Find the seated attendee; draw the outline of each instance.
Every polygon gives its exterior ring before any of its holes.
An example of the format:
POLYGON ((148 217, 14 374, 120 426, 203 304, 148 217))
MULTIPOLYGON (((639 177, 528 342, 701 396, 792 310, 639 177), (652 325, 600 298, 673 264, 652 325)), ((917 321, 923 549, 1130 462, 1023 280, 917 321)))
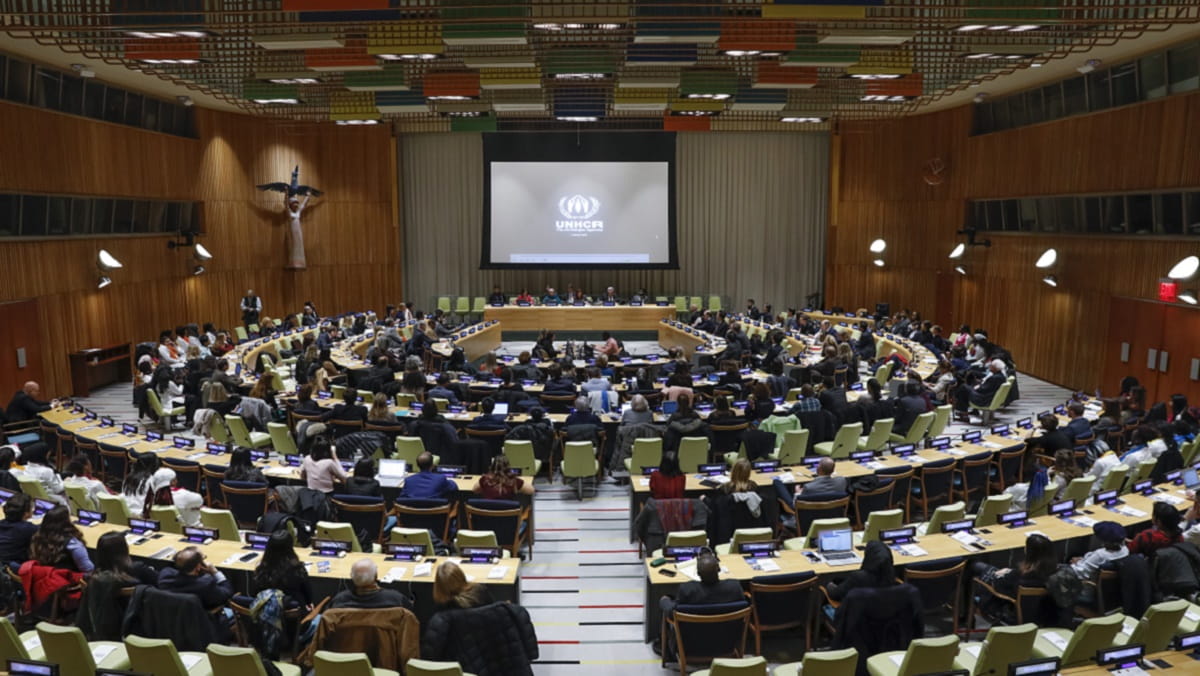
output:
POLYGON ((491 397, 484 397, 480 403, 480 408, 481 414, 473 419, 467 427, 478 430, 490 430, 507 429, 506 421, 506 416, 501 414, 495 414, 495 400, 491 397))
POLYGON ((597 302, 604 303, 620 304, 623 302, 619 296, 617 296, 614 286, 608 286, 597 302))
MULTIPOLYGON (((1018 587, 1045 587, 1048 578, 1057 570, 1058 558, 1052 542, 1043 535, 1034 533, 1026 537, 1023 561, 1014 568, 999 568, 982 561, 977 561, 972 564, 972 571, 975 578, 989 585, 1000 594, 1009 598, 1015 598, 1018 587)), ((984 591, 980 605, 987 614, 1015 620, 1015 608, 1009 603, 984 591)))
POLYGON ((82 486, 95 504, 99 504, 99 495, 107 495, 111 492, 106 488, 103 482, 93 476, 93 469, 89 458, 81 453, 71 459, 64 471, 64 486, 82 486))
POLYGON ((554 345, 555 335, 553 331, 543 330, 535 344, 534 353, 540 361, 556 361, 558 352, 554 345))
POLYGON ((263 373, 259 378, 248 394, 249 397, 262 400, 268 404, 272 409, 276 408, 275 391, 272 384, 274 374, 270 373, 263 373))
POLYGON ((602 343, 595 348, 598 355, 605 355, 609 357, 619 357, 621 349, 618 342, 607 330, 602 333, 602 343))
POLYGON ((877 540, 866 543, 861 566, 858 570, 851 572, 843 581, 827 584, 826 591, 829 599, 835 602, 841 602, 853 589, 889 587, 898 584, 894 568, 894 561, 892 552, 888 546, 877 540))
POLYGON ((995 394, 1006 381, 1005 364, 1001 359, 993 359, 988 365, 988 374, 970 394, 970 403, 981 407, 985 407, 990 405, 995 394))
POLYGON ((95 551, 95 567, 90 582, 93 583, 104 574, 114 575, 122 587, 134 586, 138 584, 153 585, 157 584, 158 570, 143 562, 132 560, 125 534, 118 532, 108 532, 99 537, 95 551))
POLYGON ((1040 416, 1039 421, 1044 433, 1028 440, 1027 446, 1032 452, 1053 457, 1058 450, 1073 450, 1074 445, 1073 440, 1066 432, 1058 429, 1058 418, 1052 414, 1040 416))
POLYGON ((343 402, 336 405, 322 416, 322 421, 361 421, 365 423, 368 418, 368 408, 357 403, 358 393, 355 388, 347 387, 343 395, 343 402))
POLYGON ((532 362, 532 354, 528 351, 522 351, 518 356, 518 363, 512 367, 515 380, 541 381, 542 376, 541 370, 532 362))
POLYGON ((0 523, 0 563, 14 564, 14 568, 29 559, 29 550, 31 541, 39 526, 30 522, 33 512, 33 500, 25 494, 16 493, 3 504, 4 519, 0 523))
POLYGON ((292 535, 285 528, 273 532, 268 541, 261 560, 250 576, 250 591, 253 596, 265 590, 276 589, 283 593, 285 607, 294 607, 307 608, 313 604, 313 593, 306 567, 295 553, 292 535))
POLYGON ((748 422, 754 422, 766 420, 774 414, 775 403, 771 397, 769 389, 765 383, 755 382, 750 388, 744 415, 748 422))
POLYGON ((368 497, 382 497, 381 483, 376 479, 377 471, 375 460, 369 457, 363 457, 356 462, 353 475, 347 478, 338 493, 368 497))
POLYGON ((470 582, 460 566, 451 561, 446 561, 439 565, 435 574, 433 593, 435 612, 453 608, 475 608, 485 606, 494 602, 487 585, 470 582))
POLYGON ((602 421, 591 410, 589 399, 585 396, 581 396, 576 399, 573 409, 564 422, 564 427, 583 424, 590 424, 598 426, 602 425, 602 421))
POLYGON ((1121 462, 1134 470, 1142 462, 1156 459, 1168 448, 1155 428, 1149 425, 1139 425, 1133 432, 1131 436, 1130 447, 1121 457, 1121 462))
POLYGON ((583 392, 588 393, 595 391, 609 390, 612 389, 612 382, 606 378, 602 377, 599 368, 593 366, 587 369, 588 380, 583 383, 581 387, 583 392))
POLYGON ((449 499, 457 489, 456 484, 445 475, 433 472, 433 455, 428 452, 423 452, 417 456, 417 467, 419 471, 406 477, 400 491, 400 496, 406 498, 441 499, 449 499))
POLYGON ((378 582, 378 569, 374 560, 363 558, 352 564, 350 578, 352 588, 338 592, 329 603, 328 609, 350 608, 355 609, 411 608, 411 603, 405 595, 395 590, 381 587, 378 582))
POLYGON ((87 573, 93 572, 94 565, 89 556, 82 533, 71 520, 70 513, 66 506, 59 505, 49 510, 43 515, 41 525, 30 541, 30 558, 41 565, 87 573))
POLYGON ((329 442, 323 439, 318 439, 313 445, 311 453, 303 459, 301 467, 301 479, 305 481, 308 488, 327 494, 333 493, 335 488, 334 483, 344 483, 347 478, 346 472, 334 457, 329 442))
POLYGON ((439 399, 446 399, 451 405, 458 405, 460 402, 454 390, 449 387, 450 381, 448 374, 442 373, 438 375, 435 386, 429 389, 426 396, 439 399))
MULTIPOLYGON (((1129 552, 1125 542, 1125 528, 1115 521, 1100 521, 1093 526, 1093 531, 1101 546, 1089 552, 1082 557, 1076 557, 1071 560, 1072 568, 1081 581, 1093 581, 1101 568, 1113 561, 1125 558, 1129 552)), ((1089 603, 1094 599, 1095 589, 1094 585, 1084 585, 1084 596, 1081 603, 1089 603)))
POLYGON ((653 413, 645 396, 637 394, 632 397, 630 407, 623 412, 620 423, 624 425, 648 423, 653 422, 653 413))
POLYGON ((811 481, 801 486, 797 486, 796 495, 843 494, 848 493, 848 480, 843 477, 834 476, 836 463, 831 457, 822 457, 817 466, 817 476, 811 481))
POLYGON ((229 463, 223 478, 228 481, 250 482, 266 484, 267 481, 262 471, 253 464, 250 449, 242 447, 235 447, 231 454, 229 463))
POLYGON ((905 384, 904 395, 895 402, 895 421, 893 432, 900 435, 906 435, 919 416, 929 410, 929 403, 923 395, 922 385, 917 381, 910 381, 905 384))
POLYGON ((160 571, 157 586, 162 590, 195 596, 206 610, 211 610, 225 605, 233 595, 233 587, 224 574, 207 561, 203 552, 194 545, 184 548, 175 555, 172 566, 160 571))
POLYGON ((507 304, 507 298, 501 291, 501 289, 499 285, 493 287, 492 293, 488 297, 488 305, 502 305, 507 304))
POLYGON ((1071 481, 1082 476, 1083 472, 1079 467, 1072 450, 1068 449, 1059 449, 1054 456, 1054 464, 1049 473, 1049 478, 1053 485, 1054 495, 1052 502, 1061 499, 1071 481))
MULTIPOLYGON (((834 377, 830 376, 823 377, 823 386, 818 396, 822 409, 833 412, 835 416, 841 418, 844 412, 849 406, 845 388, 836 384, 834 377)), ((917 390, 919 393, 920 387, 919 382, 917 385, 917 390)))
POLYGON ((1151 559, 1155 552, 1161 548, 1168 547, 1182 540, 1181 515, 1174 506, 1165 502, 1155 502, 1152 510, 1151 527, 1143 530, 1133 537, 1128 546, 1129 554, 1141 554, 1151 559))
POLYGON ((767 379, 767 383, 771 396, 777 398, 781 398, 786 397, 787 393, 795 386, 795 381, 790 377, 783 374, 783 362, 779 360, 772 360, 767 363, 767 369, 770 374, 767 379))
POLYGON ((531 495, 535 492, 532 484, 526 484, 522 478, 513 474, 511 470, 510 462, 507 456, 500 454, 493 457, 491 463, 489 471, 479 477, 471 490, 486 499, 497 500, 513 500, 518 494, 531 495))
POLYGON ((159 343, 157 351, 158 355, 159 363, 165 365, 172 367, 182 367, 184 363, 183 355, 176 343, 172 338, 170 331, 162 331, 160 334, 159 343))
POLYGON ((521 289, 521 293, 517 293, 517 305, 533 305, 533 294, 529 293, 529 289, 521 289))
POLYGON ((547 287, 544 294, 540 300, 542 305, 549 305, 551 306, 560 304, 562 302, 562 298, 558 295, 553 287, 547 287))
MULTIPOLYGON (((811 384, 806 384, 801 386, 801 391, 799 397, 790 409, 789 414, 799 417, 800 413, 818 411, 822 409, 820 400, 811 384)), ((872 379, 867 382, 872 382, 872 379)))
POLYGON ((48 402, 39 400, 40 392, 40 385, 34 381, 28 381, 13 396, 3 414, 6 422, 11 423, 35 420, 39 413, 50 410, 55 402, 48 402))
POLYGON ((740 422, 741 418, 736 412, 732 410, 730 402, 727 397, 718 397, 713 402, 714 408, 707 418, 708 423, 712 424, 727 425, 731 425, 740 422))
MULTIPOLYGON (((658 470, 650 475, 650 488, 651 496, 657 500, 672 499, 680 499, 684 497, 687 476, 682 473, 679 463, 677 453, 673 451, 665 451, 662 456, 658 470)), ((635 473, 640 472, 640 468, 633 468, 635 473)))
POLYGON ((678 400, 680 396, 694 397, 694 391, 690 372, 686 369, 677 368, 668 378, 667 382, 661 391, 664 401, 669 401, 673 402, 678 400))
POLYGON ((672 616, 677 605, 715 605, 745 601, 745 595, 740 583, 732 579, 720 579, 720 563, 712 551, 702 551, 697 559, 696 571, 700 581, 689 581, 680 585, 675 598, 661 597, 660 606, 665 616, 672 616))
POLYGON ((200 510, 204 503, 203 497, 199 494, 182 487, 178 486, 177 477, 175 471, 165 467, 157 470, 151 480, 151 491, 147 496, 147 500, 142 517, 152 519, 151 506, 174 506, 179 512, 182 524, 186 526, 196 527, 200 525, 200 510))
POLYGON ((130 514, 140 514, 144 508, 145 500, 150 490, 150 482, 155 471, 159 468, 160 462, 158 456, 152 453, 146 453, 137 457, 131 465, 122 485, 122 494, 130 514))
POLYGON ((12 467, 16 457, 15 446, 7 445, 0 447, 0 488, 16 492, 21 492, 20 484, 13 472, 12 467))
POLYGON ((67 504, 63 482, 56 471, 49 464, 47 458, 49 449, 45 443, 39 441, 27 445, 23 447, 20 460, 24 463, 23 475, 27 478, 36 479, 41 485, 50 499, 63 505, 67 504))
POLYGON ((1064 433, 1071 438, 1073 444, 1077 443, 1078 439, 1090 437, 1094 435, 1092 428, 1089 422, 1084 418, 1085 408, 1082 403, 1074 401, 1067 405, 1067 416, 1069 421, 1064 429, 1064 433))
POLYGON ((374 394, 372 400, 372 405, 368 412, 367 422, 373 426, 393 429, 397 431, 403 427, 403 423, 392 412, 390 407, 391 401, 385 393, 380 392, 374 394))

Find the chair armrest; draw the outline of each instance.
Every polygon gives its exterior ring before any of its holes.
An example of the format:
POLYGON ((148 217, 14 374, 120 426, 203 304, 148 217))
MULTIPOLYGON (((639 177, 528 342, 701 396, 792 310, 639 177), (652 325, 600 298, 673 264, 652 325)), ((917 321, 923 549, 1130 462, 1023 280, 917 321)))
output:
POLYGON ((1016 598, 999 592, 991 585, 977 578, 972 578, 973 583, 983 588, 995 597, 1002 599, 1011 603, 1016 604, 1016 598))
POLYGON ((817 589, 818 588, 821 592, 824 598, 825 602, 835 609, 840 606, 840 602, 833 600, 830 596, 826 585, 818 585, 817 589))
POLYGON ((326 605, 330 602, 332 597, 327 596, 316 605, 301 619, 301 623, 306 623, 311 621, 317 617, 323 610, 326 605))

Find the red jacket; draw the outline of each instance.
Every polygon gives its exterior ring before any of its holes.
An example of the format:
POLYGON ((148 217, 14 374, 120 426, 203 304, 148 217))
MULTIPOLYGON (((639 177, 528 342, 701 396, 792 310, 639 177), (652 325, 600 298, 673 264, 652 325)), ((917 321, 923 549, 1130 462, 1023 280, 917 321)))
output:
MULTIPOLYGON (((77 584, 84 579, 86 574, 65 569, 42 565, 32 560, 23 563, 18 570, 25 596, 25 612, 31 612, 49 602, 51 596, 61 588, 77 584)), ((83 590, 77 590, 68 595, 65 600, 68 607, 77 607, 83 590)))

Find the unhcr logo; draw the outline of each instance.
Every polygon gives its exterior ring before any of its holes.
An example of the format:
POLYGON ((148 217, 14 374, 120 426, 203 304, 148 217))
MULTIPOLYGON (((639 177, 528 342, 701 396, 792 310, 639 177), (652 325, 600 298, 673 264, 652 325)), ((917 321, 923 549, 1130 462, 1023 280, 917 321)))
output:
POLYGON ((564 220, 555 221, 556 230, 560 232, 567 232, 590 233, 603 231, 603 220, 592 220, 599 210, 600 206, 599 200, 594 197, 575 194, 561 197, 558 203, 558 209, 564 220))

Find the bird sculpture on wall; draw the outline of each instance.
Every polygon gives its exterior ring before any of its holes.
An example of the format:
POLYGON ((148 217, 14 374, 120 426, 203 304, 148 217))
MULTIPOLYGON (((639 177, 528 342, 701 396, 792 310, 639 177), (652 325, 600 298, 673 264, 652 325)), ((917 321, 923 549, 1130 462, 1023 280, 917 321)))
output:
POLYGON ((941 158, 935 157, 925 163, 922 169, 922 178, 928 185, 933 186, 942 184, 945 179, 945 172, 946 168, 945 164, 941 158))
POLYGON ((290 227, 290 235, 289 258, 286 269, 306 269, 306 261, 301 224, 301 216, 311 197, 321 196, 322 192, 310 186, 299 184, 299 168, 297 164, 292 173, 290 183, 278 182, 262 184, 256 186, 259 190, 281 192, 285 197, 285 211, 289 219, 290 227), (303 202, 298 198, 303 195, 303 202))

